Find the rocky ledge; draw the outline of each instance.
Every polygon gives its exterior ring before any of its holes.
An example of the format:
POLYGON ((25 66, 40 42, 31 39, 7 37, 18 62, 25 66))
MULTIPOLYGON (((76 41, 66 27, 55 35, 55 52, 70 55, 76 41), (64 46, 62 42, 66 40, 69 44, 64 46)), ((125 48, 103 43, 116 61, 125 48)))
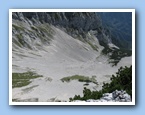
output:
POLYGON ((103 94, 103 97, 97 100, 91 99, 85 101, 79 100, 75 100, 72 102, 131 102, 131 96, 127 93, 125 93, 127 92, 122 90, 120 91, 116 90, 111 93, 107 93, 103 94))

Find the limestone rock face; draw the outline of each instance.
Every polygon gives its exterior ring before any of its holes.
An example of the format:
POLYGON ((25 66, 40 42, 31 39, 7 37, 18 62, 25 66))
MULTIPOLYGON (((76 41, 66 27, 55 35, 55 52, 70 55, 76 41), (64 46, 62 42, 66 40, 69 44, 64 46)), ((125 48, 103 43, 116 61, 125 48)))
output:
POLYGON ((13 19, 19 20, 23 21, 23 19, 28 19, 33 21, 33 23, 36 23, 36 20, 38 23, 38 21, 42 23, 49 23, 53 25, 58 25, 66 28, 67 27, 79 30, 83 30, 86 31, 98 28, 100 25, 101 27, 101 20, 95 12, 88 13, 86 12, 54 12, 56 13, 52 12, 40 12, 42 13, 38 12, 20 12, 18 13, 13 13, 13 19))
POLYGON ((86 34, 91 30, 95 30, 98 34, 100 30, 101 27, 102 29, 102 23, 100 17, 96 14, 98 13, 92 12, 19 12, 15 13, 15 11, 12 15, 12 18, 15 20, 17 20, 25 22, 32 25, 48 23, 55 26, 58 26, 65 29, 66 32, 73 37, 75 37, 76 38, 82 36, 80 37, 86 38, 86 34))
MULTIPOLYGON (((120 90, 122 91, 115 90, 115 91, 111 93, 107 93, 103 94, 103 97, 97 100, 91 99, 85 101, 87 102, 131 102, 131 96, 130 95, 125 92, 127 91, 120 90)), ((76 100, 73 102, 80 102, 80 100, 76 100)))

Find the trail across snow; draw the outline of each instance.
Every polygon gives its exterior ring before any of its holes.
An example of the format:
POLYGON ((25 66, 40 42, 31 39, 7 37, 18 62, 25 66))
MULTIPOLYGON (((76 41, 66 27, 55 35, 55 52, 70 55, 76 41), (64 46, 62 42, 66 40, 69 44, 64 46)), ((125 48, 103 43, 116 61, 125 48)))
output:
MULTIPOLYGON (((22 49, 17 51, 13 51, 13 58, 12 62, 13 64, 12 71, 15 72, 19 72, 34 71, 38 74, 42 75, 45 77, 34 79, 32 83, 27 86, 19 88, 13 88, 12 91, 12 98, 15 99, 21 99, 19 100, 34 98, 38 98, 38 101, 44 102, 48 101, 52 98, 54 98, 60 100, 68 101, 71 96, 72 98, 75 94, 79 95, 83 95, 84 82, 79 82, 76 80, 74 80, 68 83, 67 82, 63 82, 59 79, 70 76, 75 75, 82 75, 86 76, 91 77, 95 74, 98 85, 91 83, 87 86, 86 87, 91 89, 92 90, 100 90, 103 83, 104 82, 109 82, 110 76, 113 74, 115 74, 120 66, 126 66, 131 65, 131 57, 127 57, 122 59, 117 66, 112 67, 107 61, 107 57, 104 56, 100 54, 100 51, 104 48, 98 44, 99 50, 98 52, 94 50, 90 47, 90 45, 84 43, 78 40, 73 38, 66 33, 61 30, 57 28, 53 27, 53 29, 56 33, 50 45, 45 47, 45 49, 43 50, 34 51, 30 50, 22 49), (48 78, 51 78, 51 81, 48 80, 48 78)), ((94 42, 98 43, 97 39, 93 39, 95 40, 94 42)))

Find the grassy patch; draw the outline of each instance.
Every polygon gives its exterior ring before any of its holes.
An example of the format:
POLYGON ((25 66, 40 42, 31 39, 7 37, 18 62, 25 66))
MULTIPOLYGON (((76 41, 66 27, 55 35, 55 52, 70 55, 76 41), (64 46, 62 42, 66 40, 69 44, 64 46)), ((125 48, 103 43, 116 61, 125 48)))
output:
POLYGON ((12 28, 13 27, 18 31, 24 31, 24 28, 20 26, 18 26, 14 24, 12 24, 12 28))
POLYGON ((94 45, 90 42, 87 43, 93 48, 91 49, 98 51, 98 46, 96 45, 94 45))
MULTIPOLYGON (((38 26, 37 27, 37 28, 41 33, 43 37, 45 37, 44 33, 48 35, 46 36, 53 37, 54 32, 52 28, 47 24, 43 24, 38 26)), ((35 29, 36 31, 36 28, 35 29)))
POLYGON ((29 43, 28 43, 25 41, 22 33, 18 34, 16 34, 16 38, 17 36, 18 41, 15 40, 15 43, 20 47, 27 47, 28 49, 32 49, 32 48, 29 43))
POLYGON ((74 76, 65 77, 60 80, 63 82, 70 82, 72 80, 78 80, 80 82, 85 82, 90 83, 91 82, 97 84, 97 82, 95 78, 95 76, 90 77, 92 78, 86 76, 76 75, 72 75, 74 76))
POLYGON ((113 63, 113 67, 115 65, 116 67, 117 64, 122 58, 127 57, 132 55, 132 51, 131 50, 121 49, 115 49, 114 51, 113 49, 111 56, 110 54, 110 59, 114 61, 110 61, 110 63, 113 63))
POLYGON ((50 26, 49 24, 42 24, 35 26, 36 27, 31 26, 31 29, 35 31, 33 32, 36 32, 38 37, 39 37, 44 44, 45 44, 49 43, 51 39, 52 39, 55 32, 54 31, 50 26))
POLYGON ((30 84, 32 79, 39 78, 37 77, 42 77, 42 75, 37 75, 36 73, 32 72, 27 72, 23 73, 12 73, 12 88, 18 87, 22 87, 30 84))
MULTIPOLYGON (((15 43, 17 46, 22 47, 21 43, 18 41, 14 39, 12 39, 12 43, 15 43)), ((13 50, 14 50, 14 49, 13 48, 13 50)))
POLYGON ((16 40, 12 42, 15 42, 19 47, 23 47, 26 42, 24 41, 23 36, 21 33, 20 34, 16 34, 16 36, 18 40, 19 41, 16 40))
POLYGON ((34 98, 22 99, 22 100, 18 98, 14 99, 11 100, 14 102, 38 102, 40 100, 38 98, 34 98))
POLYGON ((105 55, 111 54, 109 56, 110 61, 108 62, 113 64, 113 66, 116 66, 121 59, 125 57, 131 56, 132 55, 132 51, 127 49, 125 49, 119 48, 121 49, 113 48, 109 48, 108 46, 104 46, 104 49, 102 50, 102 54, 105 55))
MULTIPOLYGON (((20 40, 23 38, 22 34, 16 34, 16 37, 20 40)), ((20 42, 20 43, 21 43, 22 42, 20 42)))

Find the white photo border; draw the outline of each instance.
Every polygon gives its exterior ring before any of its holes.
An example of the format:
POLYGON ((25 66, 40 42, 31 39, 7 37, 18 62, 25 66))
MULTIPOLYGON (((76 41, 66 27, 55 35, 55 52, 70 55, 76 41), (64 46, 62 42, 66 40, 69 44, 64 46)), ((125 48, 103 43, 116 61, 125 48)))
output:
POLYGON ((9 9, 9 105, 135 105, 135 9, 9 9), (12 12, 132 12, 132 102, 12 102, 12 12))

